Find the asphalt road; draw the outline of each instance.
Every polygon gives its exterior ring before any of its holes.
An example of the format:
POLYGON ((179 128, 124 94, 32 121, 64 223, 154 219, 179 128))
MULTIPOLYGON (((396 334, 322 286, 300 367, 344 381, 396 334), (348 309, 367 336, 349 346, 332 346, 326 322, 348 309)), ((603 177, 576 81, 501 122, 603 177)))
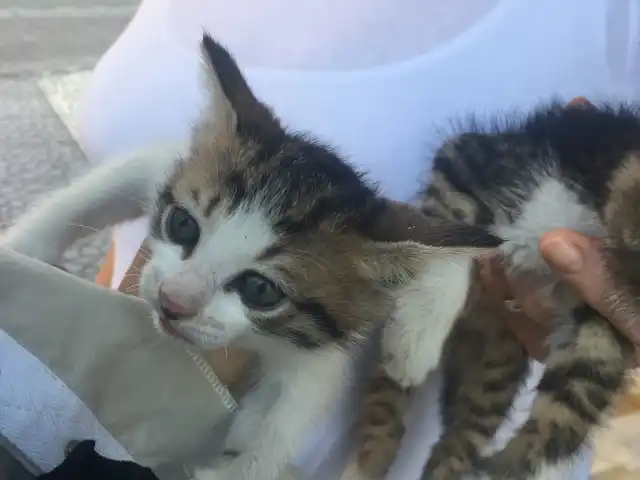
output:
POLYGON ((30 77, 44 71, 59 71, 91 68, 100 54, 104 52, 126 25, 139 2, 132 0, 0 0, 0 78, 30 77))
MULTIPOLYGON (((139 0, 0 0, 0 140, 0 230, 14 222, 34 201, 53 189, 66 185, 72 178, 86 170, 88 164, 82 152, 48 102, 36 82, 45 73, 63 73, 90 69, 123 30, 136 10, 139 0)), ((106 246, 106 235, 93 237, 81 243, 69 252, 65 266, 82 277, 93 278, 106 246)))
MULTIPOLYGON (((135 0, 0 0, 0 230, 7 227, 27 209, 31 203, 53 189, 64 186, 74 177, 89 168, 86 158, 37 85, 37 81, 44 73, 69 72, 90 69, 125 27, 135 11, 139 1, 135 0)), ((72 272, 89 279, 95 275, 108 243, 108 232, 85 240, 70 251, 64 264, 72 272)), ((31 478, 7 451, 0 447, 0 479, 26 480, 31 478)))

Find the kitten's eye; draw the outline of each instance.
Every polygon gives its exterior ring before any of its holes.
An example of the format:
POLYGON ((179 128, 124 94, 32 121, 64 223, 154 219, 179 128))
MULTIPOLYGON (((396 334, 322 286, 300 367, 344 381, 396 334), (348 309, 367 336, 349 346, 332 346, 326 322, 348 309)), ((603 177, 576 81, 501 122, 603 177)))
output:
POLYGON ((172 207, 165 221, 165 231, 167 236, 170 241, 178 245, 188 247, 192 247, 196 245, 199 239, 200 233, 200 229, 195 219, 182 207, 172 207))
POLYGON ((285 293, 270 280, 263 276, 255 272, 247 271, 237 277, 229 284, 229 288, 238 292, 243 302, 248 308, 265 310, 275 308, 285 297, 285 293))

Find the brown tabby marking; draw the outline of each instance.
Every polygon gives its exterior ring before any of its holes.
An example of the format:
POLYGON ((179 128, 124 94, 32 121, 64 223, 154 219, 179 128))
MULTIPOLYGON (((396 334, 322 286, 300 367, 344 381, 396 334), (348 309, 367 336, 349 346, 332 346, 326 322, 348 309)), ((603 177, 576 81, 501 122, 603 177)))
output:
MULTIPOLYGON (((554 289, 556 304, 561 307, 552 339, 553 347, 528 420, 500 452, 482 459, 479 453, 488 446, 505 416, 527 371, 527 353, 499 318, 501 312, 482 296, 471 302, 454 326, 440 360, 444 378, 442 408, 445 432, 433 449, 422 480, 455 480, 474 472, 478 478, 497 480, 523 480, 539 474, 555 474, 552 469, 572 459, 604 419, 615 397, 626 388, 626 376, 634 364, 633 348, 604 317, 562 289, 554 289)), ((580 202, 581 208, 594 210, 604 231, 603 250, 615 291, 606 301, 614 308, 614 315, 621 326, 637 322, 640 309, 640 219, 636 205, 640 204, 640 112, 635 107, 611 106, 596 107, 581 101, 568 108, 553 103, 523 118, 486 131, 476 127, 446 143, 435 156, 434 182, 427 187, 422 207, 430 215, 481 223, 516 222, 538 187, 536 172, 558 175, 553 179, 580 202)), ((360 471, 373 479, 383 478, 394 459, 403 434, 401 425, 407 402, 406 396, 398 396, 398 405, 386 406, 386 421, 395 437, 374 438, 384 428, 370 429, 361 423, 361 438, 366 438, 367 454, 359 457, 360 471)), ((387 378, 378 378, 378 388, 369 390, 365 404, 370 409, 376 398, 385 398, 385 390, 398 391, 398 384, 387 378)), ((523 230, 520 234, 532 236, 531 231, 523 230)), ((535 222, 522 228, 537 228, 535 222)), ((560 202, 551 208, 562 209, 560 202)), ((542 229, 546 219, 539 219, 542 229)))
POLYGON ((378 367, 369 386, 369 390, 362 405, 364 413, 359 420, 358 429, 359 441, 358 462, 364 474, 369 478, 384 478, 399 449, 405 430, 403 419, 411 397, 412 389, 405 389, 387 375, 383 368, 378 367))
POLYGON ((478 275, 475 283, 476 291, 463 315, 458 319, 447 341, 441 361, 443 384, 441 405, 444 433, 433 449, 426 469, 430 471, 429 478, 435 480, 450 480, 454 472, 457 478, 471 469, 473 461, 491 442, 513 402, 523 379, 529 369, 527 352, 503 319, 504 309, 492 298, 487 295, 478 275))

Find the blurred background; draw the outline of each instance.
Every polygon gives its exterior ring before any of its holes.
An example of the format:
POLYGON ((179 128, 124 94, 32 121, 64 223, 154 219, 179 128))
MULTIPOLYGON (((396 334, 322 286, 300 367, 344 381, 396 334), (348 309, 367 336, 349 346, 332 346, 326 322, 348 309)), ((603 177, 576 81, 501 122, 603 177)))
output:
MULTIPOLYGON (((30 202, 50 190, 64 185, 88 167, 85 157, 73 138, 71 125, 75 104, 92 67, 123 30, 136 10, 140 0, 0 0, 0 134, 2 138, 0 145, 0 230, 15 220, 30 202)), ((94 278, 106 249, 107 233, 90 237, 72 249, 67 256, 64 267, 85 278, 94 278)))
MULTIPOLYGON (((0 144, 0 230, 4 229, 20 216, 31 202, 53 189, 61 187, 88 168, 87 160, 73 138, 71 123, 75 104, 92 67, 125 27, 136 10, 139 0, 0 0, 0 144)), ((108 233, 94 235, 75 246, 67 255, 65 265, 72 272, 88 279, 94 278, 108 245, 108 233)), ((0 447, 0 480, 29 480, 33 478, 14 457, 19 453, 0 447)))
MULTIPOLYGON (((136 0, 0 0, 0 162, 0 232, 20 216, 31 202, 53 189, 61 187, 90 167, 74 138, 74 118, 75 108, 93 66, 126 26, 140 2, 136 0)), ((640 386, 623 398, 608 430, 602 432, 596 441, 597 449, 591 480, 623 480, 640 479, 640 386)), ((78 244, 68 253, 64 266, 74 273, 86 279, 94 279, 108 244, 108 231, 92 236, 78 244)), ((19 467, 10 454, 0 448, 0 480, 20 480, 34 478, 19 471, 19 467)))

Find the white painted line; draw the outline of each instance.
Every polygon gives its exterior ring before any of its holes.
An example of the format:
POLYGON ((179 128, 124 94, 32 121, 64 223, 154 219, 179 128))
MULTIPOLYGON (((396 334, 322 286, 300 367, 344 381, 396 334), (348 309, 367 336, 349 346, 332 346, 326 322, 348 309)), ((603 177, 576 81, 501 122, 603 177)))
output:
POLYGON ((98 56, 94 55, 91 56, 80 56, 69 59, 65 58, 54 58, 46 60, 19 62, 12 62, 4 64, 0 64, 0 78, 6 77, 11 78, 16 77, 27 76, 32 77, 43 72, 72 73, 81 70, 91 69, 96 63, 98 56))
POLYGON ((68 74, 45 74, 38 79, 38 86, 44 94, 48 102, 76 141, 80 140, 79 139, 77 128, 77 111, 79 102, 86 87, 90 79, 91 71, 87 70, 68 74))

